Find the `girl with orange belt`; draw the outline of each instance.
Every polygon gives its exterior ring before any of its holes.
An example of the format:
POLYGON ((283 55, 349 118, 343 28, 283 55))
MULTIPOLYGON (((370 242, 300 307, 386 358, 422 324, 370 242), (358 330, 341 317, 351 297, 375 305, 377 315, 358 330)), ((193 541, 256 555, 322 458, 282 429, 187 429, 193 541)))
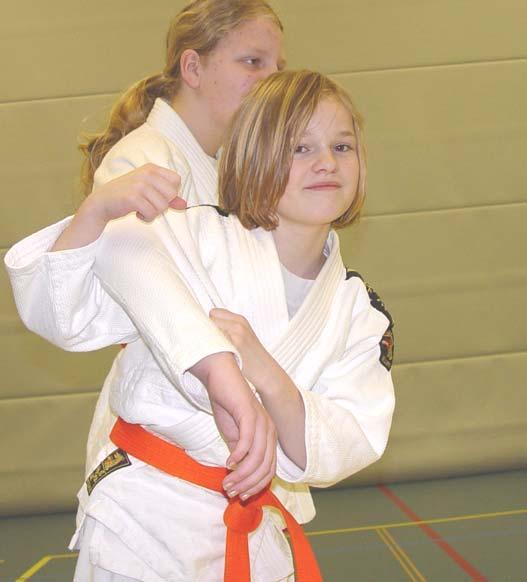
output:
MULTIPOLYGON (((315 515, 308 486, 329 486, 379 459, 386 446, 394 404, 391 376, 393 322, 382 302, 355 272, 344 269, 334 228, 346 227, 357 218, 365 197, 365 166, 360 117, 346 93, 327 77, 306 71, 274 74, 255 88, 245 99, 227 137, 219 168, 219 206, 201 205, 182 211, 171 210, 147 224, 133 214, 109 223, 97 242, 94 270, 103 287, 128 315, 140 334, 117 358, 107 381, 112 409, 120 417, 108 439, 108 454, 90 475, 80 498, 85 519, 77 531, 82 544, 76 580, 165 580, 293 580, 321 580, 295 522, 306 522, 315 515), (237 364, 277 429, 276 479, 257 496, 242 495, 226 466, 240 440, 239 425, 223 423, 221 435, 212 415, 214 404, 208 383, 212 375, 237 364), (230 348, 220 353, 198 332, 210 314, 210 322, 222 332, 230 348), (195 353, 196 343, 207 355, 188 368, 176 362, 195 353), (282 531, 286 526, 290 531, 294 560, 282 531)), ((145 174, 168 179, 165 169, 147 168, 117 180, 101 188, 126 189, 145 174)), ((235 402, 247 396, 237 385, 224 387, 235 402)))

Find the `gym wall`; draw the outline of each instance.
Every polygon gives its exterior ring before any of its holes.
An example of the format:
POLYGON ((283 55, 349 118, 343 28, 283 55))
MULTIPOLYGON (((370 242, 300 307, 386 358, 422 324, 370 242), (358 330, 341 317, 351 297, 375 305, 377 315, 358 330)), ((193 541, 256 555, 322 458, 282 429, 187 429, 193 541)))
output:
MULTIPOLYGON (((353 485, 527 467, 526 373, 527 353, 525 296, 527 288, 525 257, 527 117, 524 112, 527 94, 526 4, 520 0, 443 2, 320 0, 277 0, 272 2, 286 24, 288 67, 318 69, 333 76, 349 90, 366 119, 369 171, 368 203, 360 225, 340 234, 347 266, 360 272, 382 297, 395 320, 397 406, 390 443, 383 460, 345 482, 353 485)), ((2 256, 16 240, 73 212, 81 199, 78 177, 80 158, 76 148, 78 132, 99 128, 116 96, 135 81, 162 68, 164 39, 169 20, 185 3, 180 1, 148 3, 116 1, 83 3, 51 0, 45 3, 6 3, 0 23, 1 84, 0 89, 0 177, 1 183, 0 244, 2 256)), ((75 506, 75 494, 83 478, 85 441, 94 403, 116 349, 90 354, 66 354, 27 331, 17 316, 5 271, 0 269, 0 353, 3 366, 0 387, 0 514, 69 510, 75 506)))

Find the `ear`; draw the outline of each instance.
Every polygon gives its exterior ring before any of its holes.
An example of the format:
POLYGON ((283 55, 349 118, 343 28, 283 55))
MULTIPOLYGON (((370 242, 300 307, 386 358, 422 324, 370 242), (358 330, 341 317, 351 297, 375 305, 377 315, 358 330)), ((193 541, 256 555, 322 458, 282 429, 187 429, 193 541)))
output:
POLYGON ((181 79, 190 87, 194 89, 199 88, 201 77, 201 64, 199 55, 194 49, 186 49, 182 54, 180 60, 181 79))

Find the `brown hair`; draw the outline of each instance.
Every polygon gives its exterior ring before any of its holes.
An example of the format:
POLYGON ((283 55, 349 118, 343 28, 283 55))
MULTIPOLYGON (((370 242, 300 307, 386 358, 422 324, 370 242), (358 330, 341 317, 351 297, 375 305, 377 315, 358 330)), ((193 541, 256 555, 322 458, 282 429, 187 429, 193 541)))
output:
POLYGON ((352 118, 359 163, 359 180, 357 192, 349 209, 331 224, 333 228, 341 228, 350 224, 359 217, 365 197, 366 159, 362 131, 362 119, 345 90, 323 74, 305 71, 286 71, 275 73, 254 87, 244 100, 229 129, 219 166, 219 204, 227 211, 236 214, 243 225, 247 228, 261 227, 272 231, 278 224, 277 207, 287 185, 295 147, 300 137, 305 130, 318 104, 324 99, 336 99, 348 110, 352 118))
POLYGON ((180 60, 184 50, 193 49, 201 55, 210 54, 222 38, 242 23, 261 16, 269 17, 282 31, 283 27, 277 15, 265 0, 194 0, 180 11, 171 23, 167 34, 166 47, 166 64, 163 72, 145 78, 136 83, 125 92, 112 107, 107 127, 101 133, 84 136, 87 140, 78 147, 86 157, 81 172, 81 179, 86 195, 92 190, 94 173, 111 147, 132 130, 144 123, 157 97, 169 100, 177 93, 181 82, 180 60))

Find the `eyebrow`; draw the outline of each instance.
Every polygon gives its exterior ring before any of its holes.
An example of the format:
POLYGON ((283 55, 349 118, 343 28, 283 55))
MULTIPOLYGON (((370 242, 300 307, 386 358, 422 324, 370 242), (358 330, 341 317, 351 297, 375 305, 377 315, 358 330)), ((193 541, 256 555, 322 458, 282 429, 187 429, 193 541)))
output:
POLYGON ((347 130, 345 130, 338 133, 339 138, 340 137, 351 137, 355 138, 356 136, 354 132, 347 130))
MULTIPOLYGON (((337 137, 341 138, 342 137, 350 137, 356 139, 356 135, 354 132, 347 130, 343 130, 337 133, 337 137)), ((308 129, 307 129, 303 132, 302 136, 308 136, 312 134, 312 132, 308 129)))

